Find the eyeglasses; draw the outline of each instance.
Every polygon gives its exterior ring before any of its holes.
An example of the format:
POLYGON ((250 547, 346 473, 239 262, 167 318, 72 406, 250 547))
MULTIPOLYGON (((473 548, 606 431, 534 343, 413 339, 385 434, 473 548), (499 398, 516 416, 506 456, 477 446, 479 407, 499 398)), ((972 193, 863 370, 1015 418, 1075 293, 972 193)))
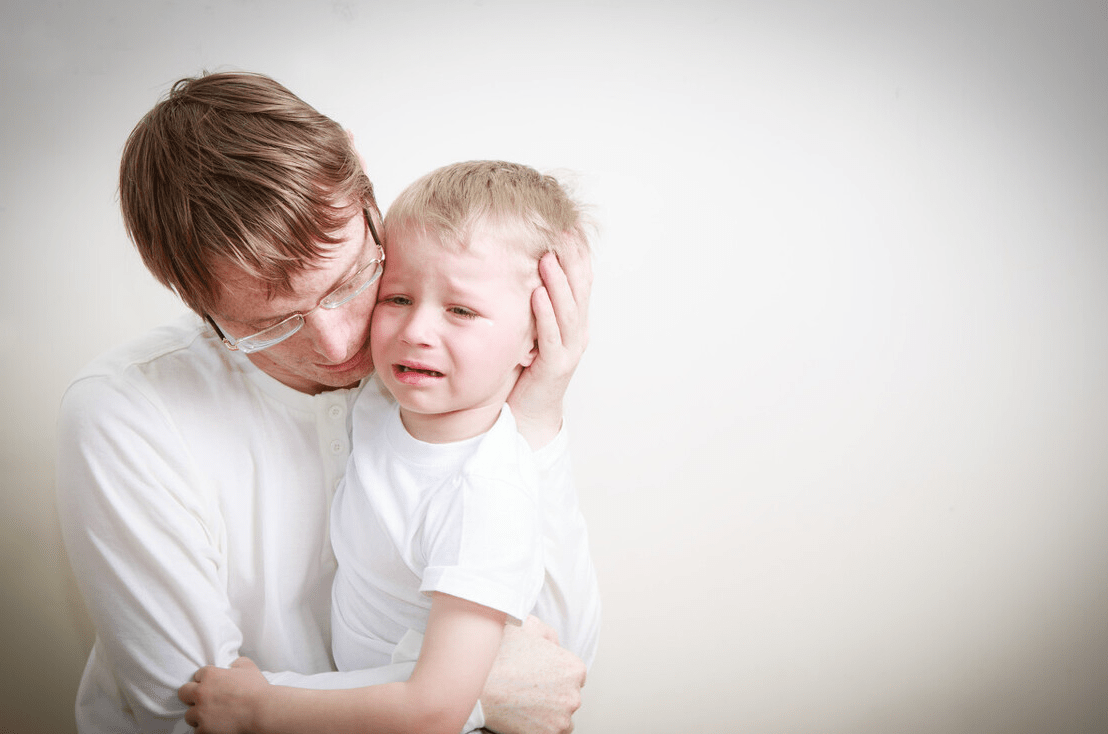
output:
POLYGON ((371 260, 321 299, 319 303, 307 312, 293 314, 279 322, 256 333, 236 340, 228 338, 209 315, 205 314, 205 318, 212 327, 228 349, 248 354, 269 348, 289 338, 302 328, 307 316, 319 308, 336 309, 351 301, 363 292, 380 277, 385 259, 385 254, 377 232, 368 211, 363 210, 367 225, 379 254, 378 258, 371 260))

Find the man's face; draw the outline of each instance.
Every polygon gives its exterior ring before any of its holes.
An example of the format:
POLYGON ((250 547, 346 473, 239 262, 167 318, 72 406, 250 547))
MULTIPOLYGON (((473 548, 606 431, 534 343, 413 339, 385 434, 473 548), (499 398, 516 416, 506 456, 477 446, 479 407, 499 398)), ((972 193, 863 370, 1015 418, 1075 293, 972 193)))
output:
POLYGON ((534 332, 530 296, 539 280, 535 261, 509 249, 493 232, 482 226, 464 252, 444 249, 435 237, 407 231, 398 232, 387 244, 387 266, 378 290, 378 303, 373 315, 373 353, 381 380, 407 412, 405 422, 450 414, 451 426, 469 425, 462 414, 473 413, 475 429, 461 431, 470 435, 488 428, 480 423, 489 411, 498 412, 522 369, 534 359, 534 332))
POLYGON ((278 296, 271 298, 265 283, 244 273, 229 263, 215 268, 215 276, 223 285, 223 294, 210 315, 229 338, 238 339, 255 333, 295 313, 307 313, 303 327, 289 338, 269 348, 249 354, 248 358, 264 372, 294 389, 311 394, 355 385, 374 370, 369 345, 369 326, 378 286, 376 282, 352 300, 335 309, 315 308, 320 300, 378 253, 360 210, 341 230, 339 243, 334 246, 333 257, 293 278, 291 296, 278 296))

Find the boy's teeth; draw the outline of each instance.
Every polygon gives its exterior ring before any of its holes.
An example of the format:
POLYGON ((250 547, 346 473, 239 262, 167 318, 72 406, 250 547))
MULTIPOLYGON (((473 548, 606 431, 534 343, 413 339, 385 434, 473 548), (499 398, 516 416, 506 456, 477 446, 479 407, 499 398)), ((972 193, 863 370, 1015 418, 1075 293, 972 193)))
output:
POLYGON ((442 373, 432 370, 413 368, 403 365, 399 365, 399 370, 402 372, 416 372, 433 376, 441 376, 442 373))

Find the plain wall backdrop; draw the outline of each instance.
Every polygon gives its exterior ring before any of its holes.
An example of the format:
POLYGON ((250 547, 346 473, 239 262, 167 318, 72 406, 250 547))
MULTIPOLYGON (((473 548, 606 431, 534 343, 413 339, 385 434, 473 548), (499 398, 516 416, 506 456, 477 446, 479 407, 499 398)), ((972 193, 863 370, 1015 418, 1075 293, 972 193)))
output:
POLYGON ((59 539, 53 499, 54 420, 64 386, 90 358, 183 310, 145 273, 120 224, 115 177, 122 144, 135 123, 177 79, 207 69, 267 72, 354 132, 383 207, 414 177, 456 159, 503 158, 570 172, 599 225, 590 346, 567 399, 577 479, 606 603, 603 637, 577 722, 579 732, 661 732, 1062 734, 1108 732, 1108 10, 1102 0, 891 0, 463 2, 16 0, 0 9, 0 352, 2 358, 0 730, 23 733, 72 731, 72 701, 92 636, 59 539))

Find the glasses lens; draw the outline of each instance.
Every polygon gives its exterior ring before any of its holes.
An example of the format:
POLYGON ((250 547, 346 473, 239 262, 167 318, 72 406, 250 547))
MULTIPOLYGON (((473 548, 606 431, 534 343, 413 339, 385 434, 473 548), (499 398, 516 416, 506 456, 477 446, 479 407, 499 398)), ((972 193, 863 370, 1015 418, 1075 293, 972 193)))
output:
MULTIPOLYGON (((381 258, 370 262, 324 298, 318 305, 326 309, 336 309, 362 293, 379 278, 382 272, 382 265, 384 256, 382 251, 381 258)), ((274 346, 295 334, 304 325, 304 314, 296 314, 262 331, 234 342, 233 347, 245 353, 252 353, 274 346)))
POLYGON ((380 275, 382 271, 381 262, 373 261, 328 295, 321 301, 320 306, 327 309, 334 309, 348 302, 366 290, 380 275))
POLYGON ((286 319, 271 327, 236 342, 238 349, 246 353, 252 353, 273 346, 290 337, 300 329, 304 322, 303 316, 297 314, 286 319))

